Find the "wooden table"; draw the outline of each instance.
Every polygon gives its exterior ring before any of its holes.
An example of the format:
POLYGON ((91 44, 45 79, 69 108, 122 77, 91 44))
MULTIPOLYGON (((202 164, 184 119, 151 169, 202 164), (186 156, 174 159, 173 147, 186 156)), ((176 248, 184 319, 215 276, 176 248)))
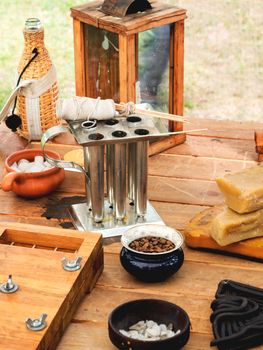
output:
MULTIPOLYGON (((95 288, 81 303, 71 323, 58 346, 58 350, 91 350, 114 349, 108 338, 107 329, 107 318, 112 309, 121 303, 138 298, 161 298, 178 304, 188 312, 191 320, 191 337, 185 349, 210 349, 209 343, 212 338, 211 327, 209 320, 211 302, 214 297, 218 282, 223 279, 231 279, 263 288, 263 267, 261 263, 192 250, 185 247, 185 263, 177 274, 163 283, 147 284, 138 281, 129 275, 121 266, 119 260, 120 243, 105 245, 105 266, 104 271, 95 288)), ((208 207, 222 202, 223 198, 216 186, 214 179, 230 171, 236 171, 246 166, 256 164, 257 156, 254 143, 254 130, 259 129, 260 125, 253 123, 243 123, 224 121, 215 121, 200 119, 192 121, 187 128, 208 127, 207 131, 197 135, 189 135, 185 143, 158 155, 151 157, 149 163, 149 198, 167 224, 183 232, 187 223, 194 214, 208 207)), ((84 196, 84 182, 81 174, 67 173, 66 179, 58 191, 47 198, 28 201, 17 197, 12 193, 0 192, 0 221, 15 221, 53 226, 71 225, 65 214, 54 212, 54 217, 49 220, 44 216, 48 216, 46 208, 58 208, 58 204, 64 204, 76 196, 84 196)), ((0 132, 1 139, 0 152, 2 169, 4 157, 12 151, 25 147, 25 142, 2 128, 0 132)), ((62 153, 75 146, 50 145, 62 153)))

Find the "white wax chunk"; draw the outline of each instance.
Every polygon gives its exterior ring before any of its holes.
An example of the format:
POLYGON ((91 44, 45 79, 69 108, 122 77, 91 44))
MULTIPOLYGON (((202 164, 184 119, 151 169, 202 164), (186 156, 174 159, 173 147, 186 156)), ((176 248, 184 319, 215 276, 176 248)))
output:
POLYGON ((44 169, 43 165, 37 164, 33 162, 31 166, 30 166, 26 169, 26 173, 29 173, 42 172, 44 169))
POLYGON ((25 159, 21 159, 18 161, 18 165, 21 163, 29 163, 29 160, 25 159))
POLYGON ((10 167, 17 172, 21 172, 21 171, 18 167, 16 162, 14 162, 10 167))
POLYGON ((18 168, 19 168, 21 172, 27 172, 27 170, 31 165, 33 163, 27 162, 19 162, 18 164, 18 168))
POLYGON ((43 156, 35 156, 34 161, 36 164, 43 164, 44 163, 44 159, 43 156))
POLYGON ((43 163, 46 168, 52 168, 53 166, 47 161, 46 161, 43 163))

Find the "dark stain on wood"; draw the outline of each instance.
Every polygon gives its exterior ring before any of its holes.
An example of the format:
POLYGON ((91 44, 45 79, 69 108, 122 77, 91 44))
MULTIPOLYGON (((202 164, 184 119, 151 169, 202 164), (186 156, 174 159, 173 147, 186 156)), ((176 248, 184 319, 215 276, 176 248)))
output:
POLYGON ((55 219, 59 220, 59 225, 64 228, 68 228, 72 229, 73 225, 70 218, 69 212, 69 208, 72 204, 83 203, 86 201, 86 197, 80 196, 70 196, 72 197, 67 197, 59 198, 49 197, 47 201, 44 206, 45 210, 41 216, 46 218, 49 219, 55 219))

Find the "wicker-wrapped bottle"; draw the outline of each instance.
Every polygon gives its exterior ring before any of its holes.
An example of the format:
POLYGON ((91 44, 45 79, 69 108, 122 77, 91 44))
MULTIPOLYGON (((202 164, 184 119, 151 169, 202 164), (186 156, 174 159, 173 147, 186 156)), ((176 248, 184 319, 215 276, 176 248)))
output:
POLYGON ((25 93, 24 91, 19 94, 17 102, 17 113, 21 118, 22 123, 18 133, 24 137, 31 140, 40 140, 43 132, 50 127, 59 123, 56 113, 56 104, 58 97, 58 86, 56 76, 56 72, 44 43, 44 30, 39 20, 35 18, 30 18, 25 22, 24 37, 25 41, 24 46, 24 50, 18 66, 18 74, 22 74, 22 80, 33 80, 32 86, 25 93), (37 51, 37 54, 33 60, 32 57, 37 51), (30 65, 28 64, 31 59, 30 65))

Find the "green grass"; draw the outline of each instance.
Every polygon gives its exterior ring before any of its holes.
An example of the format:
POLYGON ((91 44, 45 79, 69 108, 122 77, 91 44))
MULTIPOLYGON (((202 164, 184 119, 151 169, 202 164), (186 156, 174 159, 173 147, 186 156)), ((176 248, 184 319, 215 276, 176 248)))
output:
MULTIPOLYGON (((186 22, 185 51, 185 114, 196 116, 245 120, 261 120, 263 108, 263 11, 262 0, 188 0, 169 0, 174 4, 188 9, 188 18, 186 22)), ((45 42, 57 71, 61 97, 73 96, 75 91, 74 62, 72 22, 69 9, 88 0, 3 0, 0 4, 0 27, 1 31, 0 52, 0 108, 8 96, 14 84, 16 70, 23 47, 23 36, 22 32, 25 20, 29 17, 38 17, 42 21, 45 31, 45 42)))

